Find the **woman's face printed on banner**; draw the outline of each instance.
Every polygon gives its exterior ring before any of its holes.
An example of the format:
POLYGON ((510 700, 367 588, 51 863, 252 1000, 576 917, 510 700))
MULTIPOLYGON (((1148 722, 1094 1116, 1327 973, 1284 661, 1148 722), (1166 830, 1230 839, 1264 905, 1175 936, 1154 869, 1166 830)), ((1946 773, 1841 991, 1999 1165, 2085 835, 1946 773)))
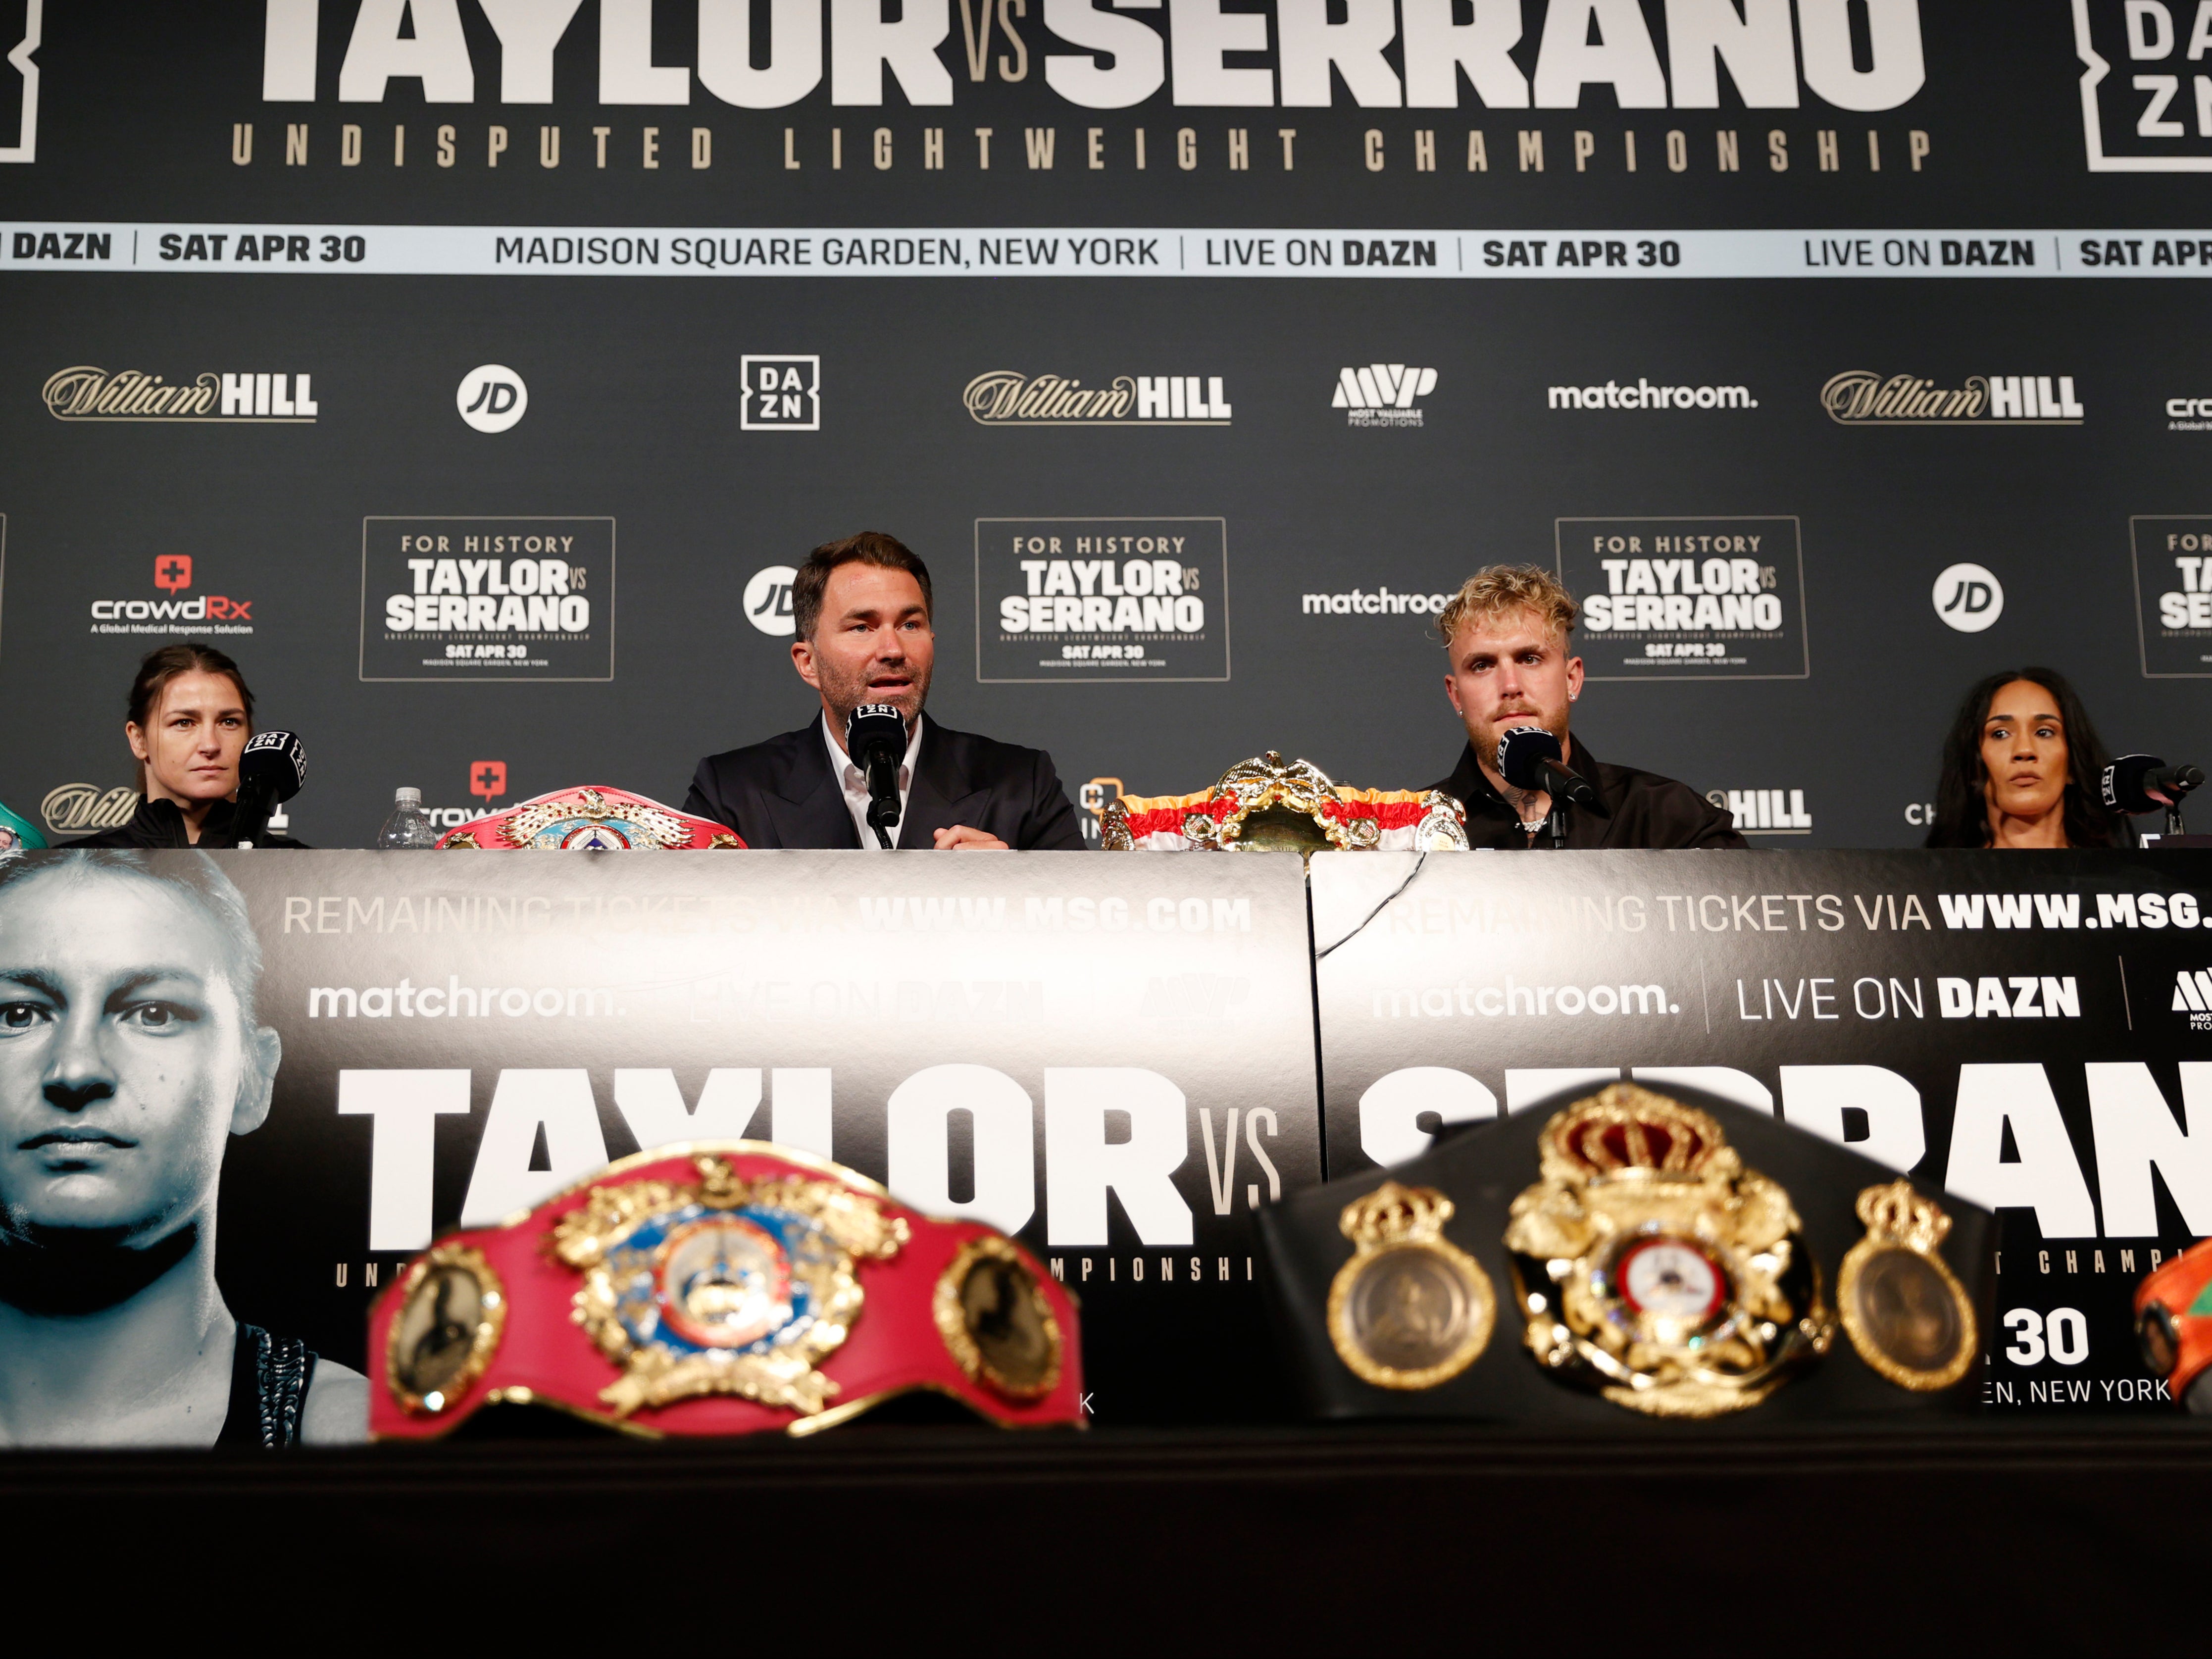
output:
POLYGON ((20 1241, 59 1232, 143 1248, 211 1212, 226 1138, 257 1128, 267 1113, 279 1053, 276 1033, 249 1024, 236 944, 190 890, 123 868, 60 861, 0 887, 0 1229, 20 1241))
POLYGON ((2034 682, 2019 679, 2003 687, 1993 696, 1984 724, 1981 750, 1987 799, 1996 811, 2016 819, 2038 819, 2060 808, 2069 773, 2069 747, 2058 703, 2050 690, 2034 682))

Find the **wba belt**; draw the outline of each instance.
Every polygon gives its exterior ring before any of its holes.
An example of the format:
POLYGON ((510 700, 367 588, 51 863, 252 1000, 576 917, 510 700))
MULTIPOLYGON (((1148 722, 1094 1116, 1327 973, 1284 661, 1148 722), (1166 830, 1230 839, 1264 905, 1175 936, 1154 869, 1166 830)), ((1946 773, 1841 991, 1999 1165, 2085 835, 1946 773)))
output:
POLYGON ((453 1232, 416 1259, 379 1299, 370 1317, 371 1431, 377 1438, 434 1438, 490 1403, 537 1403, 640 1432, 706 1435, 817 1431, 909 1390, 933 1389, 1008 1427, 1081 1423, 1079 1339, 1073 1298, 1017 1243, 981 1223, 932 1219, 896 1202, 881 1185, 823 1159, 757 1141, 669 1146, 625 1158, 498 1227, 453 1232))
POLYGON ((1334 1417, 1427 1417, 1570 1424, 1656 1419, 1905 1417, 1978 1411, 1981 1333, 1990 1328, 1995 1220, 1987 1212, 1769 1115, 1710 1097, 1695 1105, 1626 1083, 1444 1138, 1419 1158, 1299 1194, 1259 1212, 1259 1226, 1291 1349, 1316 1414, 1334 1417))

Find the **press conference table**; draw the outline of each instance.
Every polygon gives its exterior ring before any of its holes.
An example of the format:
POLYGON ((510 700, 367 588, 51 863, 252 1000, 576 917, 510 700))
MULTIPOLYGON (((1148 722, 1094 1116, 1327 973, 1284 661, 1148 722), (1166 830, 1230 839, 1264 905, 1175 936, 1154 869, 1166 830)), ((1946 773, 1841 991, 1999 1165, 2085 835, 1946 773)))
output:
POLYGON ((1544 1650, 1865 1654, 1942 1650, 2190 1651, 2201 1638, 2202 1497, 2212 1477, 2212 1433, 2178 1417, 2149 1422, 1970 1424, 1941 1432, 1680 1433, 1564 1439, 1525 1429, 1289 1426, 1014 1434, 954 1424, 854 1424, 806 1442, 489 1441, 286 1455, 20 1454, 0 1462, 0 1502, 52 1540, 97 1540, 123 1516, 173 1516, 153 1550, 142 1521, 127 1522, 133 1577, 251 1587, 256 1606, 299 1595, 322 1623, 373 1629, 557 1623, 567 1638, 619 1624, 634 1638, 641 1606, 687 1623, 730 1597, 711 1622, 794 1650, 1189 1653, 1544 1650))

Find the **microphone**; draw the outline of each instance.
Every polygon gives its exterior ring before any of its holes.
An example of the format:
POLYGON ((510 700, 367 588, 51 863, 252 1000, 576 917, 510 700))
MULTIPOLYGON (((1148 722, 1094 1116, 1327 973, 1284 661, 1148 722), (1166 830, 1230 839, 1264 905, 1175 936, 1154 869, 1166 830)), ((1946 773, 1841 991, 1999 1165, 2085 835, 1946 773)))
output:
POLYGON ((888 830, 897 825, 902 817, 896 776, 909 743, 906 721, 899 708, 890 704, 864 704, 854 708, 847 721, 846 743, 848 757, 866 778, 870 800, 866 820, 885 850, 893 847, 888 830))
POLYGON ((296 795, 305 778, 304 749, 297 735, 289 731, 275 730, 258 733, 246 744, 240 760, 240 787, 236 801, 234 845, 240 849, 251 848, 267 837, 269 820, 277 805, 296 795))
POLYGON ((2103 770, 2101 784, 2102 802, 2109 809, 2131 816, 2177 808, 2183 797, 2206 781, 2205 771, 2193 765, 2168 766, 2157 757, 2136 754, 2120 757, 2103 770), (2164 801, 2154 798, 2153 791, 2167 797, 2164 801))
POLYGON ((1563 764, 1560 740, 1544 728, 1532 726, 1511 728, 1501 735, 1495 760, 1499 772, 1513 787, 1532 793, 1548 793, 1558 798, 1603 813, 1606 810, 1598 792, 1589 781, 1563 764))

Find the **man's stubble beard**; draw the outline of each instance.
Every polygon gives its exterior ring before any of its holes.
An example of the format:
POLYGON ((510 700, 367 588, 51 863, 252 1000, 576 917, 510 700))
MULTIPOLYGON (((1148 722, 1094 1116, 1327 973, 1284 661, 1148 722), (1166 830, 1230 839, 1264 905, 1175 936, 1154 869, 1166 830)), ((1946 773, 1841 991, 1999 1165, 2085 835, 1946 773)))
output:
POLYGON ((1486 763, 1494 766, 1497 762, 1497 750, 1507 730, 1516 729, 1523 725, 1533 725, 1549 732, 1560 742, 1563 755, 1567 751, 1569 737, 1569 720, 1567 713, 1563 710, 1554 722, 1534 713, 1512 713, 1498 716, 1490 723, 1480 757, 1486 763), (1504 721, 1516 722, 1514 727, 1504 726, 1504 721))
MULTIPOLYGON (((854 675, 847 676, 825 657, 817 654, 817 676, 823 696, 833 712, 835 721, 842 727, 857 707, 885 700, 870 689, 866 680, 878 665, 872 662, 854 675)), ((922 709, 929 687, 932 673, 915 670, 909 659, 905 666, 914 676, 913 683, 896 702, 910 726, 922 709)))

